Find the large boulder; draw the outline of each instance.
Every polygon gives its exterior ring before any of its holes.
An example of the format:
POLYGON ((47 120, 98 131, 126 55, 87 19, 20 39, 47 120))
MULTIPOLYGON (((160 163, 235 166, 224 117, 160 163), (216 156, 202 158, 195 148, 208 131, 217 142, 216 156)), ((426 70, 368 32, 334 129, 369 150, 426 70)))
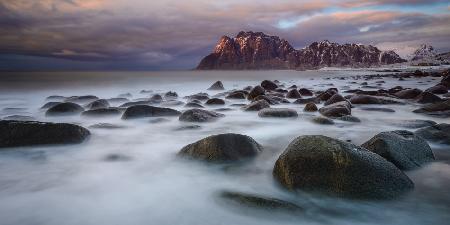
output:
POLYGON ((363 148, 350 143, 319 135, 308 135, 301 136, 292 141, 276 162, 273 170, 273 174, 275 178, 281 185, 290 190, 302 190, 327 193, 335 196, 342 197, 365 199, 389 199, 394 198, 414 188, 413 182, 400 170, 394 165, 378 155, 363 148))
POLYGON ((427 140, 438 143, 450 145, 450 124, 442 123, 438 124, 427 127, 422 128, 415 131, 415 134, 427 140))
POLYGON ((301 98, 301 95, 297 89, 292 89, 288 91, 286 95, 286 98, 296 99, 301 98))
POLYGON ((438 85, 431 87, 425 90, 429 92, 430 92, 434 94, 444 94, 448 92, 448 88, 445 86, 441 84, 438 84, 438 85))
POLYGON ((341 117, 347 115, 351 115, 351 104, 346 101, 342 101, 340 102, 334 103, 330 105, 325 106, 319 109, 319 112, 323 115, 327 117, 341 117))
POLYGON ((258 116, 261 117, 276 117, 280 118, 291 117, 298 117, 298 115, 297 111, 293 109, 283 108, 264 108, 258 112, 258 116))
POLYGON ((414 99, 419 103, 423 104, 434 103, 440 102, 443 101, 440 97, 430 92, 426 91, 423 92, 414 99))
POLYGON ((222 82, 221 81, 217 81, 209 87, 208 90, 224 90, 224 87, 222 82))
POLYGON ((122 113, 119 109, 115 108, 101 108, 97 109, 94 109, 85 111, 81 114, 82 116, 93 117, 97 117, 114 116, 118 116, 122 113))
POLYGON ((234 91, 230 93, 224 98, 231 99, 245 99, 248 92, 244 91, 234 91))
POLYGON ((9 147, 41 145, 58 144, 74 144, 83 142, 90 134, 89 130, 77 125, 64 123, 50 123, 27 121, 1 120, 0 123, 0 148, 9 147))
POLYGON ((110 105, 108 101, 104 99, 99 99, 97 100, 96 100, 86 105, 86 108, 93 110, 97 109, 106 108, 110 107, 110 105))
POLYGON ((51 107, 47 110, 45 115, 48 116, 58 116, 75 115, 79 114, 84 111, 84 108, 81 106, 75 103, 69 102, 63 102, 65 103, 60 103, 55 105, 51 107))
POLYGON ((256 156, 263 149, 261 145, 257 143, 254 139, 248 136, 239 134, 228 133, 224 134, 213 135, 200 140, 194 143, 188 145, 182 148, 178 154, 180 156, 182 156, 201 160, 209 162, 223 162, 238 161, 247 158, 256 156))
POLYGON ((349 100, 352 104, 399 104, 400 102, 390 99, 386 98, 378 97, 367 95, 362 95, 358 94, 351 97, 349 100))
POLYGON ((266 90, 274 90, 278 88, 278 85, 274 82, 269 80, 265 80, 261 82, 261 87, 262 87, 266 90))
POLYGON ((329 99, 325 101, 324 106, 330 105, 335 103, 343 101, 347 101, 342 95, 335 93, 337 94, 332 95, 329 99))
POLYGON ((224 105, 225 103, 226 102, 222 99, 218 98, 210 98, 212 99, 208 99, 205 104, 208 105, 224 105))
POLYGON ((417 168, 426 163, 434 160, 434 156, 432 150, 425 140, 409 131, 403 130, 395 130, 397 131, 383 132, 376 135, 361 146, 381 156, 403 170, 408 170, 417 168))
POLYGON ((181 121, 188 122, 211 122, 216 120, 219 118, 224 116, 224 114, 219 113, 211 111, 200 109, 191 109, 185 111, 179 116, 179 120, 181 121))
POLYGON ((247 111, 258 111, 265 108, 270 108, 270 104, 265 100, 260 100, 253 102, 243 107, 244 110, 247 111))
POLYGON ((311 103, 307 103, 304 108, 304 111, 307 112, 314 112, 318 111, 318 107, 314 103, 310 102, 311 103))
POLYGON ((127 120, 127 119, 131 119, 147 117, 153 117, 172 116, 177 116, 181 114, 182 113, 178 111, 170 108, 165 108, 152 106, 144 105, 136 105, 127 108, 122 116, 122 119, 127 120))
POLYGON ((241 206, 247 207, 252 209, 269 210, 273 213, 275 211, 303 212, 304 210, 303 208, 293 203, 289 202, 279 199, 258 195, 239 192, 229 191, 222 191, 219 196, 223 200, 227 202, 241 206))
POLYGON ((421 94, 422 92, 422 90, 415 88, 413 89, 407 89, 396 92, 394 95, 401 99, 411 99, 415 98, 421 94))
POLYGON ((261 95, 264 95, 265 93, 265 89, 262 87, 258 85, 253 88, 252 88, 247 97, 248 100, 252 100, 257 97, 261 95))
POLYGON ((304 96, 313 96, 313 92, 310 90, 305 88, 301 88, 298 90, 301 95, 304 96))
POLYGON ((424 113, 426 114, 440 116, 440 115, 445 117, 450 116, 450 99, 442 102, 439 102, 427 104, 418 109, 417 109, 412 112, 419 113, 424 113))

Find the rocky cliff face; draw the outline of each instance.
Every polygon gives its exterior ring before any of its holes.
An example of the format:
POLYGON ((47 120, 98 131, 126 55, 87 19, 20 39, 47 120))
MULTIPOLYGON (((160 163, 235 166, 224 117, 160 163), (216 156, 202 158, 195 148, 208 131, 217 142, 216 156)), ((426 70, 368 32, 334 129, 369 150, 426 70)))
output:
POLYGON ((211 54, 202 59, 197 69, 207 70, 210 69, 313 69, 327 66, 348 67, 363 67, 404 62, 394 51, 383 52, 371 45, 365 46, 366 45, 349 44, 341 45, 327 41, 315 42, 305 48, 298 50, 294 49, 287 41, 276 36, 270 36, 260 32, 241 32, 234 38, 223 36, 211 54))

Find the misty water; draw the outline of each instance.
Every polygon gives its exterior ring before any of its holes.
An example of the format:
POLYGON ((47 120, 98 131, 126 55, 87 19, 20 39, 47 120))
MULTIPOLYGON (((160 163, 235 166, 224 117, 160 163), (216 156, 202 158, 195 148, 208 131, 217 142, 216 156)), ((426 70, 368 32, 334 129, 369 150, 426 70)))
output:
MULTIPOLYGON (((256 112, 246 112, 230 104, 247 103, 243 100, 226 100, 226 106, 206 106, 206 109, 232 108, 221 112, 226 116, 214 122, 201 124, 199 129, 181 129, 193 123, 180 122, 177 117, 167 117, 168 121, 156 123, 150 118, 125 121, 117 117, 97 118, 93 119, 79 116, 63 117, 45 117, 45 110, 40 109, 49 95, 93 95, 107 99, 131 92, 130 100, 150 97, 154 93, 177 92, 180 100, 186 102, 183 96, 203 92, 215 95, 222 91, 207 91, 208 87, 217 80, 223 81, 226 90, 241 89, 249 85, 255 86, 265 79, 278 80, 287 87, 294 84, 314 90, 325 90, 334 86, 342 90, 361 87, 362 80, 341 80, 334 77, 382 73, 374 71, 354 70, 350 71, 341 70, 337 71, 228 71, 202 72, 196 71, 174 72, 96 72, 2 73, 0 79, 0 118, 15 115, 31 116, 40 121, 75 123, 88 128, 92 134, 83 144, 13 148, 0 150, 0 224, 69 225, 92 224, 205 224, 241 224, 245 225, 280 224, 448 224, 450 216, 450 147, 430 143, 437 160, 420 168, 406 173, 415 183, 415 190, 392 201, 362 201, 339 199, 308 193, 290 193, 279 186, 272 177, 273 165, 280 154, 295 137, 307 134, 320 134, 361 144, 379 132, 400 129, 415 130, 402 127, 406 120, 422 119, 449 123, 448 119, 430 117, 410 112, 418 106, 411 104, 386 106, 396 113, 365 111, 356 106, 351 113, 361 119, 362 123, 353 123, 336 120, 334 125, 319 125, 311 122, 311 117, 319 113, 303 113, 304 105, 284 104, 272 106, 296 109, 300 117, 293 119, 274 119, 258 117, 256 112), (239 164, 212 165, 177 158, 176 154, 183 146, 210 135, 229 132, 245 134, 252 137, 264 147, 264 152, 251 161, 239 164), (287 200, 305 208, 304 213, 290 213, 259 210, 224 202, 217 195, 224 190, 248 193, 287 200), (117 129, 96 129, 87 127, 99 123, 108 123, 123 126, 117 129), (110 155, 118 156, 119 160, 107 160, 110 155), (153 93, 139 93, 150 89, 153 93)), ((425 89, 438 83, 438 78, 426 77, 399 81, 393 78, 384 78, 383 88, 390 88, 398 85, 425 89)), ((368 80, 369 85, 377 86, 376 80, 368 80)), ((182 106, 168 106, 180 110, 187 109, 182 106)), ((111 103, 116 106, 122 103, 111 103)))

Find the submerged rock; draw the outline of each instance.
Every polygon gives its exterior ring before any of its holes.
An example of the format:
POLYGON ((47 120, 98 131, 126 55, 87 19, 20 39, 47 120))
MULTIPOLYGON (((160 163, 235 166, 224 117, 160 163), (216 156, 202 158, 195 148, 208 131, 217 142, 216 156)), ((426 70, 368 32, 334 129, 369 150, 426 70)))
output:
POLYGON ((11 147, 41 145, 58 144, 74 144, 83 142, 90 134, 89 130, 77 125, 64 123, 49 123, 29 121, 0 120, 0 148, 11 147))
POLYGON ((355 95, 351 97, 349 101, 353 104, 400 104, 402 103, 391 99, 390 99, 379 97, 372 96, 368 95, 355 95))
POLYGON ((246 93, 243 91, 234 91, 230 93, 224 98, 229 99, 245 99, 246 97, 246 93))
POLYGON ((332 95, 329 99, 325 101, 324 106, 330 105, 335 103, 343 101, 347 101, 342 95, 335 93, 337 94, 332 95))
POLYGON ((281 185, 290 190, 295 190, 299 189, 307 191, 321 192, 341 197, 365 199, 391 199, 411 190, 414 188, 414 184, 403 172, 380 156, 363 148, 350 143, 319 135, 308 135, 301 136, 292 141, 276 162, 274 167, 273 174, 275 178, 281 185))
POLYGON ((248 100, 252 100, 257 97, 261 95, 264 95, 265 93, 265 89, 262 87, 258 85, 253 88, 252 88, 247 97, 248 100))
POLYGON ((188 103, 183 107, 190 108, 204 108, 201 104, 194 102, 190 102, 188 103))
POLYGON ((122 119, 130 119, 148 117, 152 117, 171 116, 177 116, 181 114, 182 113, 178 111, 170 108, 164 108, 152 106, 144 105, 135 105, 137 106, 132 106, 127 108, 122 116, 122 119))
POLYGON ((90 126, 89 127, 89 128, 100 129, 118 129, 127 128, 124 126, 115 124, 107 123, 97 123, 99 124, 94 124, 90 126))
POLYGON ((225 89, 222 82, 221 81, 217 81, 209 87, 208 90, 223 90, 225 89))
POLYGON ((265 100, 260 100, 253 102, 243 107, 244 110, 247 111, 258 111, 265 108, 270 108, 270 104, 265 100))
POLYGON ((415 88, 413 89, 407 89, 396 92, 394 95, 401 99, 411 99, 415 98, 421 94, 422 92, 422 90, 415 88))
POLYGON ((381 132, 362 145, 365 148, 381 156, 403 170, 408 170, 417 168, 424 164, 434 160, 434 156, 432 151, 426 141, 413 133, 405 130, 396 130, 398 131, 381 132))
POLYGON ((288 91, 286 95, 286 98, 296 99, 301 98, 301 95, 297 89, 292 89, 288 91))
POLYGON ((318 111, 318 109, 316 105, 317 104, 315 104, 311 102, 309 103, 307 103, 304 108, 304 111, 307 112, 314 112, 318 111))
POLYGON ((334 103, 330 105, 325 106, 319 109, 319 112, 323 115, 327 117, 339 117, 347 115, 351 115, 351 104, 346 101, 342 101, 340 102, 334 103))
POLYGON ((365 111, 369 111, 384 112, 395 112, 395 110, 390 108, 373 107, 372 107, 361 107, 360 109, 365 111))
POLYGON ((114 108, 98 108, 100 109, 96 109, 84 111, 81 115, 83 116, 92 117, 98 117, 113 116, 117 116, 121 115, 122 112, 118 109, 114 108))
POLYGON ((312 122, 316 123, 317 124, 327 125, 331 125, 335 124, 334 121, 328 118, 319 116, 318 117, 314 117, 312 120, 312 122))
POLYGON ((72 96, 65 99, 66 102, 70 102, 75 103, 82 104, 94 101, 100 99, 96 96, 90 95, 85 95, 83 96, 72 96))
POLYGON ((110 107, 110 105, 108 101, 104 99, 99 99, 97 100, 96 100, 86 105, 85 107, 92 110, 104 108, 106 108, 110 107))
POLYGON ((179 119, 180 121, 189 122, 211 122, 216 120, 219 118, 224 116, 224 114, 219 113, 211 111, 200 109, 189 109, 191 110, 187 110, 180 115, 179 119))
POLYGON ((205 104, 210 105, 224 105, 225 103, 226 102, 222 99, 218 98, 212 98, 208 100, 207 100, 205 104))
POLYGON ((36 121, 36 119, 35 118, 31 116, 17 115, 9 115, 11 116, 7 116, 2 119, 4 120, 8 120, 25 121, 36 121))
POLYGON ((301 207, 293 203, 278 199, 264 196, 244 193, 240 192, 228 191, 223 191, 218 195, 221 199, 238 205, 255 209, 266 210, 293 211, 293 212, 297 211, 301 212, 305 210, 301 207))
POLYGON ((283 108, 264 108, 258 112, 258 116, 261 117, 276 117, 280 118, 291 117, 298 117, 298 115, 297 111, 293 109, 283 108))
POLYGON ((302 104, 313 103, 318 104, 320 103, 320 99, 313 97, 311 98, 307 98, 303 99, 303 98, 298 99, 292 103, 296 104, 302 104))
POLYGON ((47 109, 59 104, 63 102, 48 102, 44 104, 41 108, 42 109, 47 109))
POLYGON ((248 136, 239 134, 228 133, 226 134, 213 135, 200 140, 194 143, 188 145, 182 148, 178 154, 180 156, 201 160, 209 162, 225 162, 238 161, 247 158, 255 156, 263 150, 262 146, 257 143, 254 139, 248 136))
POLYGON ((420 137, 433 142, 450 145, 450 124, 442 123, 441 124, 437 124, 427 127, 422 128, 416 131, 414 133, 420 137))
POLYGON ((84 108, 79 105, 75 103, 69 102, 63 102, 65 103, 60 103, 51 107, 47 110, 45 115, 48 116, 60 116, 71 115, 75 115, 79 114, 84 111, 84 108))
POLYGON ((351 115, 347 115, 343 116, 334 118, 342 121, 350 122, 359 123, 362 121, 359 118, 351 115))
POLYGON ((278 88, 278 85, 274 82, 269 80, 265 80, 261 82, 261 87, 262 87, 266 90, 274 90, 278 88))
POLYGON ((435 103, 443 101, 440 97, 430 92, 426 91, 424 92, 423 92, 418 96, 417 96, 415 100, 419 103, 423 104, 430 103, 435 103))

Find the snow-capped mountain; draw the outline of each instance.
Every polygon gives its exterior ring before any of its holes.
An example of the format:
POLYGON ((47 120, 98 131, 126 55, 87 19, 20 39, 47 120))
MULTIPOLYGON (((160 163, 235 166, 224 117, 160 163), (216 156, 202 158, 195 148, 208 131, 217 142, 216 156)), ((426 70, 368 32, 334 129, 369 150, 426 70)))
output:
POLYGON ((405 62, 406 60, 402 59, 394 51, 382 51, 372 45, 352 44, 339 44, 328 41, 315 42, 304 48, 299 50, 294 49, 287 41, 276 36, 270 36, 260 32, 247 32, 241 31, 236 37, 232 38, 225 36, 222 37, 212 53, 201 60, 197 69, 297 69, 315 69, 323 67, 366 67, 405 62))
POLYGON ((427 61, 430 60, 434 60, 438 54, 434 48, 433 47, 433 46, 425 44, 422 44, 419 48, 414 51, 410 58, 412 62, 413 61, 418 61, 423 60, 427 61))

